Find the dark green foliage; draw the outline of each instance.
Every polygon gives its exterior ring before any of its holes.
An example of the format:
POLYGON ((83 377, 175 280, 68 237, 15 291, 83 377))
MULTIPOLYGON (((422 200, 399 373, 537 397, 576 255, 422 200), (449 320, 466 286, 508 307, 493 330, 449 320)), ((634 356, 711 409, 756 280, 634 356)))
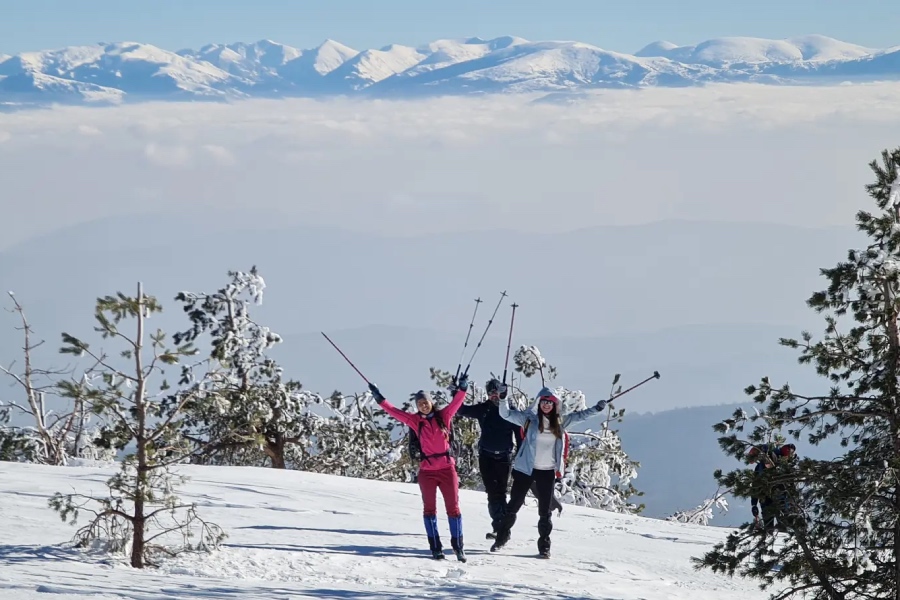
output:
POLYGON ((779 573, 769 570, 775 560, 766 541, 748 523, 695 562, 697 567, 757 578, 763 587, 780 589, 773 597, 839 600, 863 598, 899 599, 897 545, 900 535, 900 496, 896 485, 900 467, 900 335, 897 322, 900 315, 900 183, 897 179, 900 149, 882 152, 882 163, 870 162, 876 181, 866 188, 881 213, 858 212, 857 227, 871 239, 867 248, 848 251, 847 260, 820 272, 829 284, 808 299, 808 306, 825 317, 823 338, 817 340, 807 331, 797 339, 782 339, 779 344, 797 351, 799 363, 810 365, 827 381, 828 392, 817 395, 802 395, 786 384, 776 388, 767 378, 745 390, 761 410, 750 417, 741 410, 715 426, 723 452, 747 464, 747 449, 783 437, 795 442, 802 456, 803 442, 814 446, 835 435, 847 452, 828 461, 803 458, 781 462, 760 477, 753 477, 750 465, 728 473, 716 472, 717 481, 739 498, 771 495, 779 485, 787 487, 792 507, 784 514, 788 536, 776 559, 785 566, 779 573))

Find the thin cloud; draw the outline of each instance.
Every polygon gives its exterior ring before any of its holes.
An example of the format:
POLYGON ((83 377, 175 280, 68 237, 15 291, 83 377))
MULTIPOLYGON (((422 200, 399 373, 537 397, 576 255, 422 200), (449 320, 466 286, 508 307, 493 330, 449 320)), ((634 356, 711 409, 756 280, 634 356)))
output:
POLYGON ((564 230, 595 225, 640 223, 668 218, 764 221, 817 226, 848 223, 866 198, 861 191, 871 177, 867 165, 884 148, 900 145, 900 82, 825 87, 786 87, 739 84, 677 89, 607 90, 573 96, 485 96, 386 101, 351 99, 250 100, 232 104, 152 103, 104 108, 61 107, 50 110, 0 114, 0 158, 7 168, 0 170, 4 215, 0 236, 6 243, 77 221, 145 209, 178 210, 184 205, 218 209, 259 207, 261 220, 276 210, 307 223, 391 233, 398 230, 433 232, 464 229, 564 230), (154 199, 121 191, 152 188, 154 199))

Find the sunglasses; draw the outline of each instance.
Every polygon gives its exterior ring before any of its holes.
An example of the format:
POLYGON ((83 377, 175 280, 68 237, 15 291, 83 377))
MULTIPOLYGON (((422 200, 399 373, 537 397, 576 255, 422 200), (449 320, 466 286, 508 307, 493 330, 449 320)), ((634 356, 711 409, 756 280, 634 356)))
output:
POLYGON ((543 404, 553 404, 555 403, 553 399, 545 397, 543 398, 541 398, 540 401, 543 404))

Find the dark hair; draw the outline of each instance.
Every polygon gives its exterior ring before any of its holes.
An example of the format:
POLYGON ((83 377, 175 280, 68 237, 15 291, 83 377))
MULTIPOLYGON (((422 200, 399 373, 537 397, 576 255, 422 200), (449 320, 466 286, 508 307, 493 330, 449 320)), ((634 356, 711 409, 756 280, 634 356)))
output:
MULTIPOLYGON (((558 412, 555 407, 550 413, 545 413, 539 412, 542 416, 546 416, 549 422, 550 429, 557 438, 561 439, 563 436, 562 428, 558 412)), ((543 422, 543 418, 539 418, 539 430, 542 434, 544 430, 543 422)))

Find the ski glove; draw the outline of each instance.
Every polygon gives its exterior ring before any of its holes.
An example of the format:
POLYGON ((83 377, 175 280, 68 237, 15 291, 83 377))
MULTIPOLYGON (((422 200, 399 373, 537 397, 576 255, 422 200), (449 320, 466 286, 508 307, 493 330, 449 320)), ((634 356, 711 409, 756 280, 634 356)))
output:
POLYGON ((604 400, 600 400, 596 405, 595 407, 598 412, 603 410, 606 406, 608 401, 604 400))
POLYGON ((378 388, 374 383, 369 383, 369 389, 375 399, 379 404, 385 401, 386 399, 381 393, 378 388))
POLYGON ((468 377, 465 373, 460 376, 456 386, 457 390, 461 390, 465 391, 468 387, 468 377))

